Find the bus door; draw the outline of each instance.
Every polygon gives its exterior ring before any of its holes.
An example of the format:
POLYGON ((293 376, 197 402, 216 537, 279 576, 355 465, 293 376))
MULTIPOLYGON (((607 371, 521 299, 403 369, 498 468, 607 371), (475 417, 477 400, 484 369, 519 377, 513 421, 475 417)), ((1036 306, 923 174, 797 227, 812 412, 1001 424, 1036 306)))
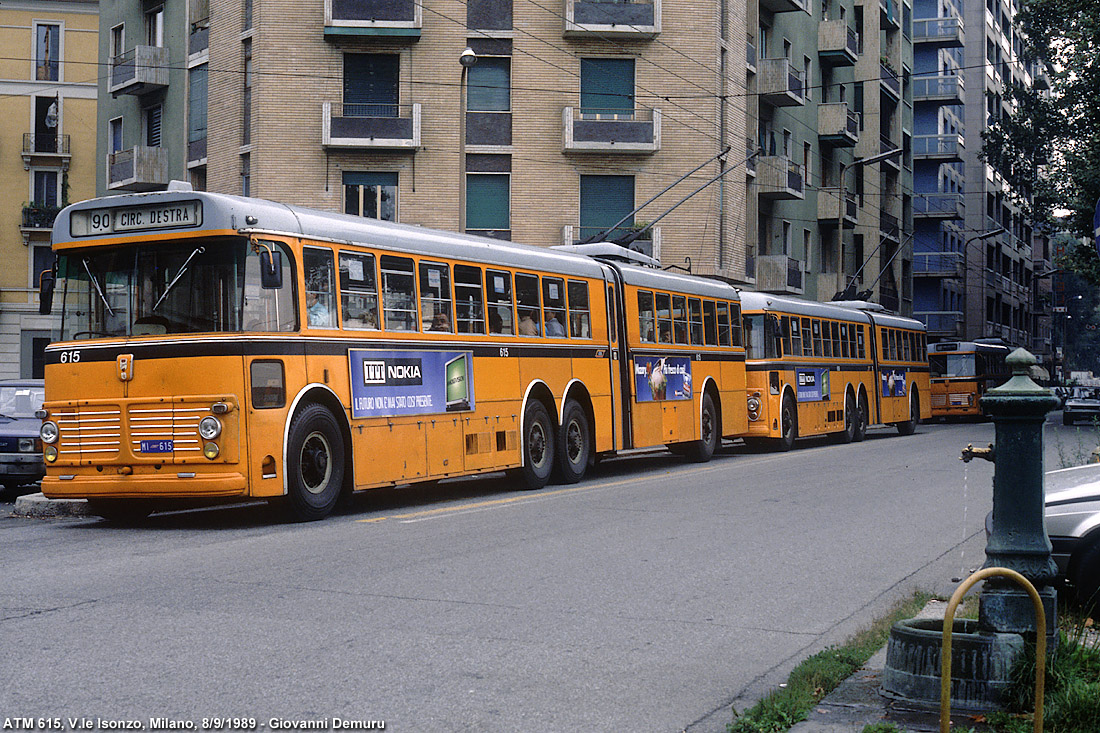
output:
POLYGON ((621 437, 616 435, 613 444, 616 448, 624 448, 633 445, 633 436, 631 422, 632 368, 626 331, 625 290, 621 273, 615 266, 609 265, 610 276, 607 283, 607 314, 609 339, 611 346, 609 350, 609 364, 613 415, 618 415, 621 428, 621 437))
POLYGON ((868 424, 881 424, 883 420, 882 401, 881 395, 882 389, 881 385, 880 362, 876 323, 872 313, 866 313, 869 320, 869 338, 867 347, 871 356, 872 382, 872 388, 875 398, 875 404, 876 414, 873 419, 868 418, 868 424))

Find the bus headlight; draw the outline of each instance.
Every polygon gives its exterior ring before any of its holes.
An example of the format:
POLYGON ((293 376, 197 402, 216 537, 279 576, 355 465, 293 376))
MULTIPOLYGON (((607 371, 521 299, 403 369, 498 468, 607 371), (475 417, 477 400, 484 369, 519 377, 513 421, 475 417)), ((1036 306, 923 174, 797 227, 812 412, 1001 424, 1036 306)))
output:
POLYGON ((51 421, 48 421, 43 423, 40 429, 40 437, 45 444, 52 444, 58 441, 59 431, 57 424, 51 421))
POLYGON ((213 442, 206 442, 203 447, 203 455, 208 459, 212 460, 217 458, 220 452, 220 450, 217 444, 213 442))
POLYGON ((747 402, 748 418, 753 421, 759 419, 761 407, 761 402, 758 395, 755 394, 748 397, 747 402))
POLYGON ((43 454, 44 458, 47 463, 52 463, 56 461, 58 457, 58 451, 55 445, 47 445, 44 449, 43 454))
POLYGON ((216 418, 208 416, 202 419, 199 424, 198 429, 200 436, 205 440, 212 440, 218 437, 222 430, 222 423, 216 418))

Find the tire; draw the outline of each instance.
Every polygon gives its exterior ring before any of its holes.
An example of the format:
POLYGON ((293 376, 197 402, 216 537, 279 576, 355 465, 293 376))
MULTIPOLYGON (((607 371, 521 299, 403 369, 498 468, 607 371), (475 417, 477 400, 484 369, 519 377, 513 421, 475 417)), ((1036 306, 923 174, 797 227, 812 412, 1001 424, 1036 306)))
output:
POLYGON ((318 404, 312 404, 301 410, 292 420, 289 432, 287 454, 288 495, 286 504, 290 516, 293 521, 315 521, 326 517, 335 508, 343 490, 345 470, 345 447, 339 424, 328 409, 318 404))
POLYGON ((780 417, 781 436, 775 440, 775 449, 781 452, 789 451, 794 447, 798 432, 797 419, 797 409, 793 399, 788 395, 783 398, 780 417))
POLYGON ((1063 424, 1067 426, 1074 426, 1075 420, 1070 414, 1063 413, 1063 424))
POLYGON ((558 436, 557 475, 562 483, 571 484, 579 482, 583 477, 592 459, 592 444, 589 421, 584 410, 577 402, 571 400, 566 403, 558 436))
POLYGON ((1076 599, 1083 610, 1093 615, 1100 605, 1100 538, 1093 541, 1091 545, 1084 550, 1074 565, 1074 570, 1072 580, 1074 587, 1076 599))
POLYGON ((91 513, 98 515, 110 523, 121 526, 138 526, 145 522, 154 509, 153 505, 147 501, 136 499, 88 499, 88 506, 91 513))
POLYGON ((867 400, 865 395, 860 395, 858 402, 858 408, 856 430, 853 439, 856 443, 864 440, 866 436, 869 420, 869 412, 867 400))
POLYGON ((857 431, 857 425, 859 418, 855 400, 850 393, 845 396, 844 421, 844 429, 837 436, 838 442, 845 444, 853 442, 857 431))
POLYGON ((910 419, 896 424, 897 429, 899 434, 905 436, 914 434, 919 420, 919 398, 918 394, 914 389, 910 396, 910 411, 909 409, 910 419))
POLYGON ((700 438, 690 443, 688 448, 687 455, 692 461, 702 463, 707 462, 712 458, 720 440, 720 428, 717 411, 713 399, 709 393, 704 392, 702 396, 700 416, 700 438))
POLYGON ((522 435, 523 464, 521 472, 525 488, 533 490, 543 488, 549 481, 555 465, 554 434, 553 426, 548 413, 543 404, 537 400, 531 398, 524 411, 522 435))

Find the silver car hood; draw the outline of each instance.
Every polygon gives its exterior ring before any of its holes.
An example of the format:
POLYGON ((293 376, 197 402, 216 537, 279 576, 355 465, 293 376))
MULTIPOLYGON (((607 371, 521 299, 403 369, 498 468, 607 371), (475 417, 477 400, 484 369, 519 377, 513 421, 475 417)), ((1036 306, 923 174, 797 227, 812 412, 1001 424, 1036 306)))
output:
POLYGON ((1048 536, 1080 538, 1093 529, 1100 527, 1100 463, 1047 472, 1045 476, 1045 513, 1048 536))

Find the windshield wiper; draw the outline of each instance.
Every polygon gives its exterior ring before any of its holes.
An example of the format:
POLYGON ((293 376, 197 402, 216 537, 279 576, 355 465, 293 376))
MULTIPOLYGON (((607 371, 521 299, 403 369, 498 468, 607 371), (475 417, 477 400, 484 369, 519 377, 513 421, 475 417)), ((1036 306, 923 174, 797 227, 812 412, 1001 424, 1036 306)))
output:
POLYGON ((175 276, 166 288, 164 292, 153 307, 152 311, 156 311, 159 306, 165 299, 186 271, 191 260, 198 254, 205 252, 205 248, 200 246, 195 249, 185 261, 175 276))
POLYGON ((97 279, 91 271, 86 258, 82 258, 82 263, 90 279, 94 286, 96 291, 110 314, 115 315, 97 279))

